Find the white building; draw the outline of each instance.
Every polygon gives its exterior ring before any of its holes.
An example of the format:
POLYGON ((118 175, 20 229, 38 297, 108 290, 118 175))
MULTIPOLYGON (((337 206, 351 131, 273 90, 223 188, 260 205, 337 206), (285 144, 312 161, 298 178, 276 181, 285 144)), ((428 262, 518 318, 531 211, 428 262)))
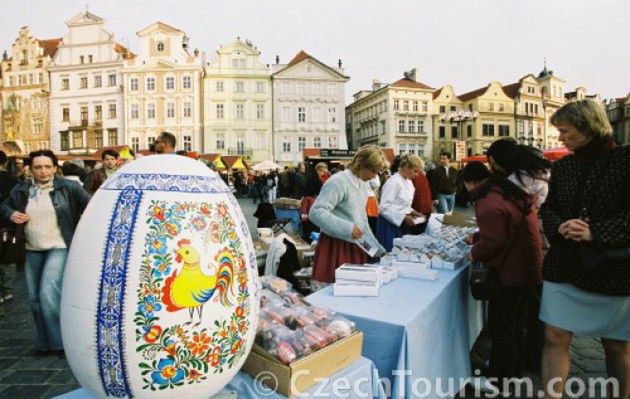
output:
POLYGON ((123 70, 124 82, 125 124, 127 131, 127 143, 136 151, 147 148, 152 144, 161 131, 169 131, 177 137, 177 149, 199 152, 202 148, 202 101, 203 55, 197 50, 189 53, 188 40, 185 32, 161 22, 156 22, 137 33, 139 44, 137 56, 126 59, 123 70))
POLYGON ((349 79, 344 73, 340 60, 338 67, 329 67, 302 50, 286 65, 279 64, 278 59, 273 67, 273 132, 274 140, 273 155, 276 161, 283 164, 302 162, 303 156, 302 151, 305 147, 318 148, 347 149, 344 106, 345 84, 349 79))
POLYGON ((85 10, 66 22, 69 29, 68 33, 62 40, 49 68, 50 76, 50 134, 52 151, 76 154, 88 154, 103 146, 125 144, 123 105, 122 70, 124 58, 133 56, 126 48, 115 42, 114 35, 104 30, 105 20, 85 10))
POLYGON ((217 50, 217 57, 207 68, 204 83, 204 121, 205 139, 204 152, 225 155, 239 155, 254 163, 272 158, 271 144, 272 122, 272 107, 271 73, 268 65, 261 64, 259 60, 261 52, 248 40, 243 41, 239 38, 228 45, 217 50))
POLYGON ((346 109, 346 116, 349 122, 347 128, 349 140, 353 149, 369 144, 393 148, 396 154, 405 153, 413 153, 427 157, 431 157, 433 124, 431 115, 433 107, 433 94, 436 90, 417 80, 417 71, 414 67, 410 72, 406 73, 404 78, 390 84, 383 84, 378 80, 373 81, 372 90, 360 91, 354 95, 354 101, 346 109))

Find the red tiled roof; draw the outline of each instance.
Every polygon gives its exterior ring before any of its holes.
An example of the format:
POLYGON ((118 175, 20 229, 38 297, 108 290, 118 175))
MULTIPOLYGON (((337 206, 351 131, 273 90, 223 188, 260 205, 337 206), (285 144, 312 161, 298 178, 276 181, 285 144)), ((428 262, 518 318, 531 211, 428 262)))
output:
POLYGON ((505 94, 509 97, 513 99, 518 95, 518 91, 520 86, 519 82, 511 84, 502 87, 505 94))
POLYGON ((201 154, 200 153, 199 158, 204 159, 208 161, 214 161, 217 157, 221 157, 219 153, 204 153, 206 154, 201 154))
POLYGON ((428 89, 433 90, 433 88, 426 85, 420 82, 418 82, 404 78, 397 81, 390 85, 390 87, 416 88, 417 89, 428 89))
POLYGON ((433 99, 437 98, 441 93, 443 88, 441 88, 437 90, 433 93, 433 99))
POLYGON ((465 93, 458 96, 457 97, 463 102, 470 100, 479 96, 486 92, 488 88, 488 86, 484 86, 484 87, 465 93))
POLYGON ((287 67, 290 67, 297 64, 302 61, 312 57, 303 50, 301 50, 287 65, 287 67))
POLYGON ((122 54, 124 59, 133 59, 137 56, 129 50, 129 49, 118 43, 116 43, 114 47, 114 48, 117 53, 122 54))
POLYGON ((53 57, 55 54, 61 41, 61 38, 54 38, 52 39, 38 40, 39 44, 44 50, 45 55, 50 55, 48 56, 53 57))

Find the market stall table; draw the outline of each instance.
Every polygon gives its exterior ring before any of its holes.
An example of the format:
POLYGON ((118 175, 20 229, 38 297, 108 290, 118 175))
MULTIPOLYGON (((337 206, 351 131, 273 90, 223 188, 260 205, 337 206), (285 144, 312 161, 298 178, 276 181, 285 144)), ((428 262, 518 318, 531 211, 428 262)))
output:
POLYGON ((334 297, 332 287, 328 287, 305 298, 313 305, 330 308, 355 322, 364 335, 362 355, 372 360, 378 369, 381 378, 387 378, 391 385, 393 398, 412 397, 414 390, 425 393, 427 381, 434 385, 429 398, 437 398, 439 393, 448 391, 448 378, 454 378, 453 386, 456 393, 461 387, 460 379, 471 377, 470 350, 482 327, 482 304, 470 297, 468 283, 468 267, 452 271, 440 270, 437 281, 429 281, 401 278, 381 287, 379 297, 334 297))
MULTIPOLYGON (((322 397, 369 398, 386 399, 385 392, 379 381, 378 372, 372 361, 365 358, 360 358, 354 363, 328 378, 312 387, 308 391, 303 393, 303 397, 322 397)), ((229 391, 237 391, 239 399, 255 399, 263 397, 271 399, 278 399, 285 398, 285 396, 275 393, 265 386, 261 384, 252 377, 241 371, 232 380, 225 389, 229 391)), ((56 399, 92 399, 94 398, 86 389, 79 389, 56 397, 56 399)))

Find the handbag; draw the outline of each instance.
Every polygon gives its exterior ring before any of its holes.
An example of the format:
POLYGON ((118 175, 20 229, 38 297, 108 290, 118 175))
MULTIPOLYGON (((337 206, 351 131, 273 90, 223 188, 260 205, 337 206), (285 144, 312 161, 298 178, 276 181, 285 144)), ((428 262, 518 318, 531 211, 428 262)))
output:
POLYGON ((26 254, 25 243, 24 224, 19 224, 14 228, 4 228, 0 229, 0 263, 4 264, 21 263, 25 262, 26 254))

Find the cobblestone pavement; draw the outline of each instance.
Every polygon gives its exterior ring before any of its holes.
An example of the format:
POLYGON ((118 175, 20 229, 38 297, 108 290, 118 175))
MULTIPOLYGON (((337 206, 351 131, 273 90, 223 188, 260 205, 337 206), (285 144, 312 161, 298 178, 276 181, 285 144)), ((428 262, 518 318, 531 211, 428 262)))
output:
MULTIPOLYGON (((28 398, 26 399, 51 398, 73 390, 79 387, 65 359, 53 356, 39 357, 34 356, 35 330, 26 294, 23 269, 19 269, 15 284, 15 298, 0 308, 0 398, 13 399, 28 398)), ((572 375, 585 378, 605 375, 605 370, 603 350, 597 340, 578 338, 572 342, 572 375)), ((255 233, 256 218, 252 217, 255 207, 249 198, 239 200, 249 225, 255 233)), ((538 381, 538 376, 532 376, 538 381)))

